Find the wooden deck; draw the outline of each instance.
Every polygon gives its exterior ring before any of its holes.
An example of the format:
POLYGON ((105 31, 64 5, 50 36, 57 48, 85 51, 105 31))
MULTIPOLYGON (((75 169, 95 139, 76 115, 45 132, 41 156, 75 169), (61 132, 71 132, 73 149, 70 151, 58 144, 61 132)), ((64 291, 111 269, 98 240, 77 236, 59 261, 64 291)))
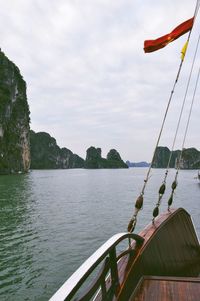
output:
POLYGON ((182 277, 156 277, 148 276, 142 278, 137 287, 135 291, 129 300, 130 301, 200 301, 200 278, 182 277))
MULTIPOLYGON (((148 276, 171 277, 198 277, 200 270, 200 246, 189 214, 182 208, 161 214, 156 220, 154 224, 148 225, 139 235, 144 238, 144 243, 136 252, 135 257, 131 258, 123 258, 119 264, 120 276, 120 289, 116 299, 119 301, 129 300, 132 293, 136 288, 140 280, 144 275, 148 276)), ((157 301, 163 299, 148 299, 157 301)), ((199 293, 198 301, 200 301, 200 295, 199 293)), ((172 301, 176 299, 168 299, 172 301)), ((144 300, 138 298, 137 300, 144 300)), ((198 299, 191 299, 192 301, 198 299)))

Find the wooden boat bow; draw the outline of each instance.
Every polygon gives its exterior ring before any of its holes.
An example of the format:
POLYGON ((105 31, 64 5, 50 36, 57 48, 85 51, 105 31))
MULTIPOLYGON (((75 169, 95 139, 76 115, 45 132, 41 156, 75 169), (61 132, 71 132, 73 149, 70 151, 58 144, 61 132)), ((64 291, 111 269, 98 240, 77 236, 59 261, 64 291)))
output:
POLYGON ((120 301, 127 300, 144 300, 133 297, 141 280, 144 276, 155 277, 198 277, 200 270, 200 247, 190 215, 184 209, 180 209, 168 211, 156 218, 154 224, 150 224, 142 231, 138 235, 129 233, 120 233, 115 235, 99 248, 63 285, 49 301, 78 300, 76 301, 99 300, 116 300, 120 301), (97 266, 101 266, 99 273, 92 282, 88 284, 87 288, 78 295, 76 294, 88 278, 95 270, 97 266), (125 240, 129 243, 131 239, 131 249, 130 246, 118 255, 116 249, 119 244, 125 240))

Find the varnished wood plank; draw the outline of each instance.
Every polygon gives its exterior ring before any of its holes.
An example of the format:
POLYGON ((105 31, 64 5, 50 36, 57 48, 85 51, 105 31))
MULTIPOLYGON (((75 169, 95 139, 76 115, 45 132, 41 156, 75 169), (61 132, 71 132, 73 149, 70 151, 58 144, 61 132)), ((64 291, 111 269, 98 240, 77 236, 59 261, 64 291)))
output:
POLYGON ((134 293, 128 301, 199 301, 200 297, 200 278, 189 278, 175 277, 177 278, 169 277, 144 277, 141 281, 139 285, 134 293))

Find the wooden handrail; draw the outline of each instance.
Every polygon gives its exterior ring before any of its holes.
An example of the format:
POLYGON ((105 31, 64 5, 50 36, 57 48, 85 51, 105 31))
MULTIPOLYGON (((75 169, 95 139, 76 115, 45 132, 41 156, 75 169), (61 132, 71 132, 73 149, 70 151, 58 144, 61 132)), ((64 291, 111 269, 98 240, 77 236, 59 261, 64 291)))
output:
MULTIPOLYGON (((109 261, 105 264, 109 266, 111 278, 111 287, 115 290, 119 282, 117 263, 118 259, 116 255, 116 247, 118 244, 126 239, 130 240, 133 239, 136 243, 136 247, 143 244, 144 239, 141 237, 133 233, 119 233, 112 237, 106 242, 94 253, 83 263, 80 267, 61 287, 50 299, 49 301, 70 301, 83 284, 99 264, 103 262, 108 255, 109 261)), ((93 286, 85 293, 90 295, 90 291, 95 287, 95 293, 101 288, 102 278, 100 282, 99 281, 101 275, 99 275, 93 286), (101 286, 96 287, 97 282, 101 286)), ((105 273, 106 267, 103 268, 104 277, 104 281, 106 281, 105 277, 107 273, 105 273)), ((84 301, 84 295, 83 298, 84 301)))
POLYGON ((109 266, 109 261, 110 261, 109 257, 106 257, 106 258, 104 261, 103 265, 98 274, 96 278, 91 284, 82 294, 79 298, 75 299, 75 301, 88 301, 95 293, 101 286, 102 298, 106 298, 106 288, 105 279, 107 272, 108 274, 109 266))

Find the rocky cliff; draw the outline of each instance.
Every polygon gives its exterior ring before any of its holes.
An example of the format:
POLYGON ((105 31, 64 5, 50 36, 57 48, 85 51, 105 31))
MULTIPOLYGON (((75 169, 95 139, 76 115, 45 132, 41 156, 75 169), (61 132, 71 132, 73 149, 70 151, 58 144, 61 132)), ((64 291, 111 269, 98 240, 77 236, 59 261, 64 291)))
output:
POLYGON ((108 168, 128 168, 127 164, 122 160, 120 155, 115 149, 111 149, 108 153, 107 156, 107 160, 108 168))
POLYGON ((27 102, 26 89, 26 84, 21 75, 19 70, 16 65, 12 62, 0 50, 0 173, 2 174, 6 173, 27 172, 30 166, 30 156, 29 133, 29 107, 27 102))
POLYGON ((85 168, 90 169, 109 168, 128 168, 128 166, 124 163, 119 154, 116 150, 113 149, 109 151, 109 152, 107 155, 107 159, 101 157, 101 148, 96 148, 92 146, 91 147, 87 149, 87 151, 85 163, 85 168))
POLYGON ((77 155, 72 153, 73 152, 66 148, 60 148, 57 144, 55 138, 51 137, 48 133, 43 132, 35 133, 34 131, 30 131, 31 156, 31 169, 61 169, 76 168, 80 168, 84 167, 84 160, 77 155))
MULTIPOLYGON (((180 168, 185 169, 199 169, 200 167, 200 153, 197 149, 193 148, 183 149, 181 164, 180 162, 180 168)), ((156 150, 153 166, 155 168, 166 168, 167 166, 170 154, 170 150, 166 147, 158 147, 156 150)), ((180 155, 181 151, 180 150, 176 150, 172 152, 172 158, 170 164, 170 168, 174 168, 177 161, 180 155)))
POLYGON ((183 150, 182 158, 180 166, 183 169, 200 169, 200 151, 194 148, 188 148, 183 150))

